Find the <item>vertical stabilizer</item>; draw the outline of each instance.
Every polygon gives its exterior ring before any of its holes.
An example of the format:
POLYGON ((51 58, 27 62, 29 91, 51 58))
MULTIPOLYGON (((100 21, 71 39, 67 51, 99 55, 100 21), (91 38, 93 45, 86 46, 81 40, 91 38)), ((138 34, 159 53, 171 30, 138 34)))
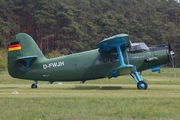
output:
POLYGON ((35 42, 32 37, 25 33, 20 33, 16 35, 15 35, 10 44, 8 50, 8 70, 9 74, 13 77, 20 78, 26 73, 32 64, 35 60, 40 60, 45 57, 35 42))

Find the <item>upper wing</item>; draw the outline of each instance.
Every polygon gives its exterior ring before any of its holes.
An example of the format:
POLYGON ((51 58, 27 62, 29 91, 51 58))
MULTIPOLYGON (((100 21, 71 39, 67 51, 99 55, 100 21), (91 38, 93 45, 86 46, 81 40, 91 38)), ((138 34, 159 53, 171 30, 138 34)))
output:
POLYGON ((129 36, 126 34, 119 34, 111 37, 107 38, 106 38, 98 43, 96 46, 98 49, 99 47, 99 52, 108 51, 113 47, 117 46, 117 45, 121 47, 130 47, 131 45, 131 41, 130 43, 129 36))

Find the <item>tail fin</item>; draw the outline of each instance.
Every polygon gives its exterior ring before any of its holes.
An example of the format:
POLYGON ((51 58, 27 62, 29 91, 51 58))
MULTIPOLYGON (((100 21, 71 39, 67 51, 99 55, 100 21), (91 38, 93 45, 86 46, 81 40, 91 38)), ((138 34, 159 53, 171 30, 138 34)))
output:
POLYGON ((37 59, 45 58, 43 54, 35 42, 32 37, 25 33, 20 33, 16 35, 15 35, 11 42, 9 47, 8 50, 8 71, 11 76, 16 78, 20 78, 26 73, 33 62, 37 59))

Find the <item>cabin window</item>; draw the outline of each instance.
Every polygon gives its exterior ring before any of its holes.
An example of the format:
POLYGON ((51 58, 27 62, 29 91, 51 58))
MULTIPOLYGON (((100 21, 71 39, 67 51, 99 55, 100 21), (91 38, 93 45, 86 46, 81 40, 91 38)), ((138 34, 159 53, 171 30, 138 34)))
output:
POLYGON ((149 51, 149 49, 145 43, 132 43, 131 45, 131 49, 130 47, 129 52, 138 52, 149 51))

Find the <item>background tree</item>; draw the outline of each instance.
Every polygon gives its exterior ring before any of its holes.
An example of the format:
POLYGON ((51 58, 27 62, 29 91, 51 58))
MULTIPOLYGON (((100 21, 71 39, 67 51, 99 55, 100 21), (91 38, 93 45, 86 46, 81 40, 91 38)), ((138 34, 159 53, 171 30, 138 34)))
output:
POLYGON ((178 56, 180 47, 180 5, 173 0, 165 1, 167 0, 97 0, 80 0, 76 1, 68 0, 25 0, 27 1, 19 0, 1 0, 0 7, 0 48, 6 49, 14 35, 20 32, 25 32, 31 35, 34 39, 44 54, 51 53, 55 53, 54 56, 56 56, 58 51, 61 54, 68 54, 68 48, 74 52, 79 52, 85 50, 89 50, 96 47, 97 43, 105 38, 109 37, 116 34, 125 33, 129 33, 132 42, 140 41, 144 42, 149 46, 153 46, 159 44, 167 44, 169 39, 173 49, 177 55, 176 58, 176 66, 180 66, 180 59, 178 56))

